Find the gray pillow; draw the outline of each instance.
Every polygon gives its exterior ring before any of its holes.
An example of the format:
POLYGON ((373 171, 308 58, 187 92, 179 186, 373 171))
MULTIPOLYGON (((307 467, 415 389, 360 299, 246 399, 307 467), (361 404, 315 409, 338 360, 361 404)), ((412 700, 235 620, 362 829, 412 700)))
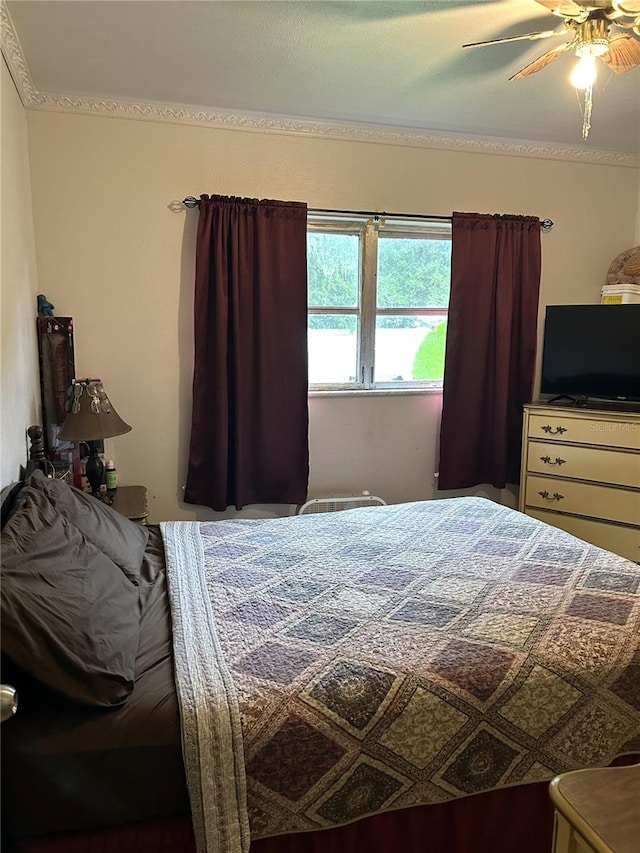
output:
POLYGON ((102 552, 73 524, 56 510, 41 490, 26 486, 24 505, 9 518, 2 532, 1 630, 3 653, 35 678, 72 700, 88 705, 108 707, 124 703, 133 688, 140 619, 138 590, 109 556, 102 552))
POLYGON ((58 513, 79 529, 96 548, 119 566, 132 583, 139 584, 140 570, 149 534, 147 529, 121 515, 106 504, 90 495, 59 480, 47 478, 41 471, 34 471, 27 485, 43 493, 58 513))

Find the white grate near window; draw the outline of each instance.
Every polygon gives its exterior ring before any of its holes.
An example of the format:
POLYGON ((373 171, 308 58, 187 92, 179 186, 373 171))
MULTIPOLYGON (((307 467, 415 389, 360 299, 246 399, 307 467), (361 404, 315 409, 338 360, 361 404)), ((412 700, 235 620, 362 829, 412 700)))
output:
POLYGON ((371 495, 368 491, 364 491, 356 495, 333 495, 310 499, 299 507, 297 511, 297 515, 338 511, 346 510, 356 508, 380 505, 386 505, 386 501, 379 497, 371 495))

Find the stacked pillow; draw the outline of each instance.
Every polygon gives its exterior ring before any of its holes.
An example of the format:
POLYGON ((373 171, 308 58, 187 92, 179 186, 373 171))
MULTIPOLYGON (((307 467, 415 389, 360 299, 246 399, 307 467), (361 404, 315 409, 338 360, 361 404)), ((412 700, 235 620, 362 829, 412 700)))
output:
POLYGON ((108 707, 123 704, 133 689, 140 617, 138 587, 141 567, 149 531, 124 517, 91 496, 36 471, 23 490, 20 508, 9 518, 2 532, 1 632, 3 653, 26 672, 70 699, 88 705, 108 707))

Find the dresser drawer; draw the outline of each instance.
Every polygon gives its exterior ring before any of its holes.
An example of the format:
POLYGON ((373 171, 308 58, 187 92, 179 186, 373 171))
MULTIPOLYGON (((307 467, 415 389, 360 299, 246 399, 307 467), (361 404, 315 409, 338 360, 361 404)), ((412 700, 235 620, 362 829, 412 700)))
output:
POLYGON ((631 422, 623 419, 586 417, 572 415, 538 413, 529 415, 528 434, 530 438, 538 438, 554 442, 567 442, 633 449, 640 449, 640 427, 637 422, 631 422))
POLYGON ((600 518, 636 525, 640 523, 640 492, 554 478, 531 475, 526 479, 525 505, 559 512, 600 518))
POLYGON ((527 458, 527 470, 534 473, 607 483, 640 488, 640 455, 632 452, 576 445, 562 445, 552 442, 529 441, 528 445, 527 458))
POLYGON ((543 510, 527 508, 526 514, 546 523, 559 528, 575 536, 599 547, 635 561, 640 561, 640 528, 624 527, 595 520, 575 517, 543 510))

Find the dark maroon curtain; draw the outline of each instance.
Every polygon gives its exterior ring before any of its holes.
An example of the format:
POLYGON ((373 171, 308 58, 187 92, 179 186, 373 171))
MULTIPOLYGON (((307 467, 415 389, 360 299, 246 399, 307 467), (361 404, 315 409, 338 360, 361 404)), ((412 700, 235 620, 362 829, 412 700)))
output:
POLYGON ((541 268, 540 222, 537 217, 454 213, 452 223, 451 290, 446 345, 442 416, 440 438, 439 489, 461 489, 487 483, 500 488, 520 480, 522 408, 531 398, 535 364, 538 303, 541 268))
POLYGON ((197 240, 195 298, 195 353, 191 441, 185 500, 221 511, 233 504, 236 508, 255 503, 300 503, 306 501, 308 476, 307 329, 306 203, 201 195, 197 240))

